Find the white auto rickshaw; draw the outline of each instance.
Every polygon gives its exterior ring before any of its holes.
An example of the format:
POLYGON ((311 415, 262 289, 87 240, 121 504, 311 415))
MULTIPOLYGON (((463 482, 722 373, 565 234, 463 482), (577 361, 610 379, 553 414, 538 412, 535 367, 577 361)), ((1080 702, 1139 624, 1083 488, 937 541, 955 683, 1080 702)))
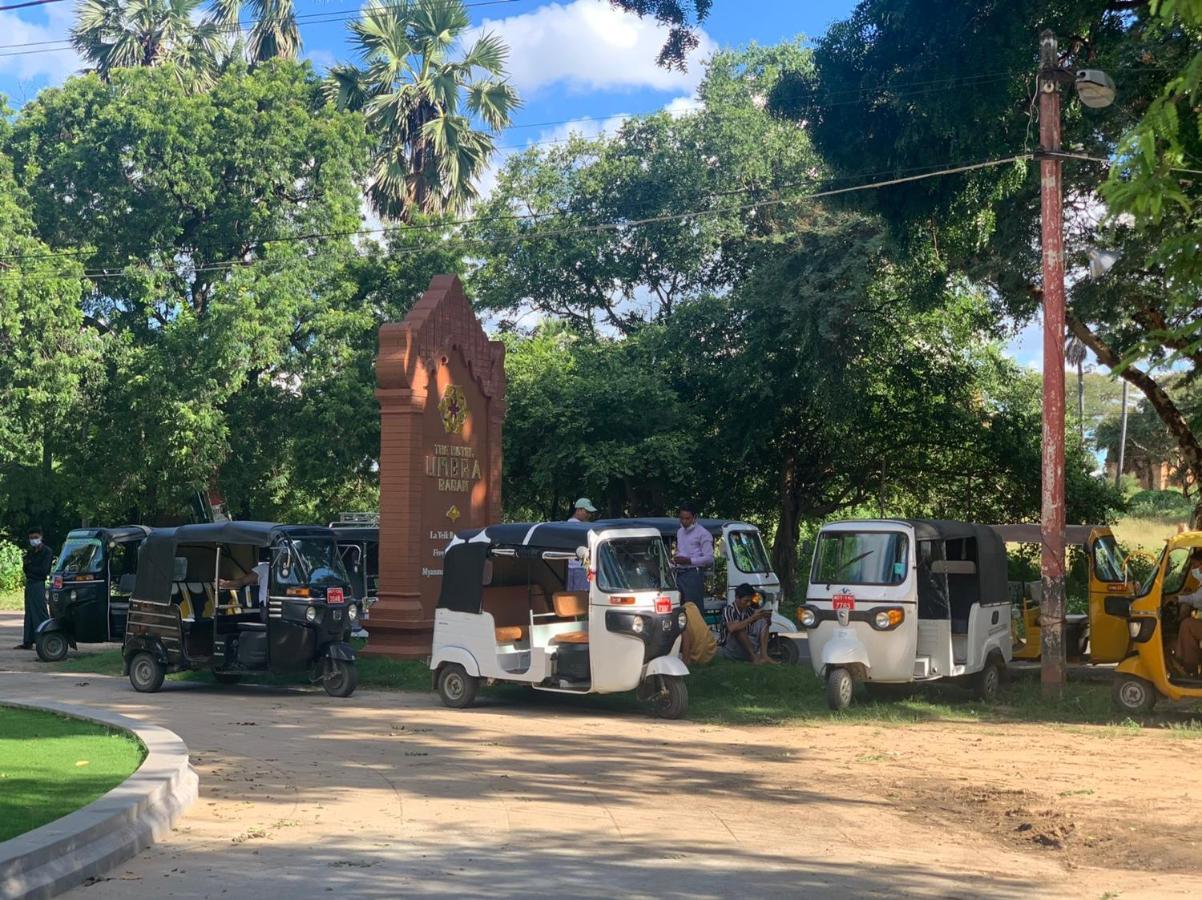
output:
POLYGON ((873 687, 955 678, 970 682, 979 699, 992 700, 997 696, 1012 649, 1005 548, 997 534, 987 526, 948 521, 908 520, 843 521, 824 526, 818 535, 805 605, 799 612, 799 622, 808 630, 813 670, 826 680, 829 707, 838 710, 850 705, 856 680, 873 687))
MULTIPOLYGON (((751 585, 762 599, 762 608, 772 611, 768 654, 786 664, 798 664, 802 655, 797 641, 806 638, 796 624, 779 612, 782 590, 780 580, 772 567, 757 526, 735 520, 713 519, 698 519, 696 523, 710 533, 714 540, 715 567, 707 578, 703 614, 715 637, 720 637, 723 627, 723 607, 734 599, 736 588, 745 583, 751 585)), ((676 518, 656 518, 612 520, 657 528, 668 546, 674 542, 680 523, 676 518)))
POLYGON ((662 718, 679 718, 687 711, 686 666, 677 655, 685 618, 659 532, 652 528, 570 521, 539 524, 504 524, 461 533, 448 546, 443 561, 443 581, 435 617, 431 664, 440 698, 448 707, 463 708, 473 704, 481 681, 523 683, 537 690, 574 694, 609 693, 636 690, 662 718), (567 591, 568 567, 572 561, 585 566, 588 590, 567 591))

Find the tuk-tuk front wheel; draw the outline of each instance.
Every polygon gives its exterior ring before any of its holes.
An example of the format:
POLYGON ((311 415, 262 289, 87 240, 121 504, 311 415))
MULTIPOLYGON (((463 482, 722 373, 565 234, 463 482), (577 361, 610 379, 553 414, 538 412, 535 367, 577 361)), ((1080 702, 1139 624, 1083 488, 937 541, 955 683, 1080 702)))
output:
POLYGON ((333 697, 345 698, 351 696, 357 687, 357 668, 353 662, 331 659, 326 661, 322 682, 323 687, 327 694, 333 697))
POLYGON ((836 667, 829 670, 827 677, 827 695, 828 705, 831 710, 838 711, 848 708, 853 698, 854 688, 854 681, 851 674, 846 668, 836 667))
POLYGON ((437 690, 444 705, 451 708, 461 709, 471 707, 475 701, 479 686, 479 679, 468 674, 462 665, 455 663, 447 663, 439 669, 437 681, 437 690))
POLYGON ((60 632, 44 632, 36 637, 36 651, 39 658, 44 662, 59 662, 67 656, 69 646, 66 637, 60 632))
POLYGON ((688 705, 688 692, 683 677, 667 675, 660 675, 655 677, 658 681, 657 690, 652 699, 654 712, 657 717, 667 719, 680 719, 687 713, 688 705))
POLYGON ((1115 707, 1118 711, 1131 715, 1143 715, 1151 712, 1157 700, 1157 693, 1153 685, 1144 679, 1132 676, 1118 676, 1114 682, 1112 696, 1115 707))
POLYGON ((166 670, 162 663, 151 653, 143 651, 136 654, 131 661, 129 668, 129 677, 131 684, 136 691, 146 693, 153 693, 159 691, 165 678, 166 670))

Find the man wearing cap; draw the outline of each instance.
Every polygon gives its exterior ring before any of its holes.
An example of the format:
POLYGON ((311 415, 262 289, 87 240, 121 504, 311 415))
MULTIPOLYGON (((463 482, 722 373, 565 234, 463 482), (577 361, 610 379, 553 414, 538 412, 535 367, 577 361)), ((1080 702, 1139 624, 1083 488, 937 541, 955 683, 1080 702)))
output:
POLYGON ((681 503, 678 509, 680 525, 676 537, 676 551, 673 559, 678 587, 680 591, 682 602, 693 602, 704 614, 704 570, 714 565, 713 538, 707 530, 698 523, 698 510, 692 503, 681 503))
POLYGON ((750 661, 757 665, 776 663, 767 655, 771 611, 758 607, 756 590, 749 584, 743 583, 736 588, 734 599, 725 606, 723 612, 724 629, 719 641, 724 656, 730 660, 750 661))
MULTIPOLYGON (((568 561, 567 579, 565 585, 566 590, 570 592, 589 591, 587 575, 583 565, 577 560, 568 561)), ((573 512, 567 521, 585 523, 589 522, 597 510, 588 498, 582 497, 575 502, 573 512)))
POLYGON ((586 522, 590 521, 592 516, 597 513, 597 509, 588 498, 582 497, 575 501, 574 510, 568 521, 575 521, 586 522))

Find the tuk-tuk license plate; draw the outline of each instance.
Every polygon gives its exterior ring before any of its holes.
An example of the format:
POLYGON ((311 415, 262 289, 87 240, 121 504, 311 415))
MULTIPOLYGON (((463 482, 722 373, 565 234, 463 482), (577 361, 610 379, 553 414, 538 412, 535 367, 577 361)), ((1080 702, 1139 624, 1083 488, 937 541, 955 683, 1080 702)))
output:
POLYGON ((849 594, 841 594, 832 597, 832 607, 834 611, 845 610, 855 610, 855 601, 853 596, 849 594))
POLYGON ((344 590, 337 588, 331 588, 327 590, 326 597, 327 603, 332 604, 343 604, 345 601, 344 590))

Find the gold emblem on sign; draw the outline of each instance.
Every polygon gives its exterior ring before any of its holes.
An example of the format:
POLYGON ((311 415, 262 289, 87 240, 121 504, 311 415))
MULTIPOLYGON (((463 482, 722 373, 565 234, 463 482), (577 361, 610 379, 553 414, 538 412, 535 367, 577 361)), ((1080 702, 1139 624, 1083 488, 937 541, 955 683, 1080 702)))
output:
POLYGON ((462 516, 456 505, 452 505, 447 511, 446 516, 453 524, 462 516))
POLYGON ((447 433, 460 433, 465 423, 467 412, 466 402, 462 388, 455 385, 449 385, 444 393, 439 405, 444 427, 447 433))

